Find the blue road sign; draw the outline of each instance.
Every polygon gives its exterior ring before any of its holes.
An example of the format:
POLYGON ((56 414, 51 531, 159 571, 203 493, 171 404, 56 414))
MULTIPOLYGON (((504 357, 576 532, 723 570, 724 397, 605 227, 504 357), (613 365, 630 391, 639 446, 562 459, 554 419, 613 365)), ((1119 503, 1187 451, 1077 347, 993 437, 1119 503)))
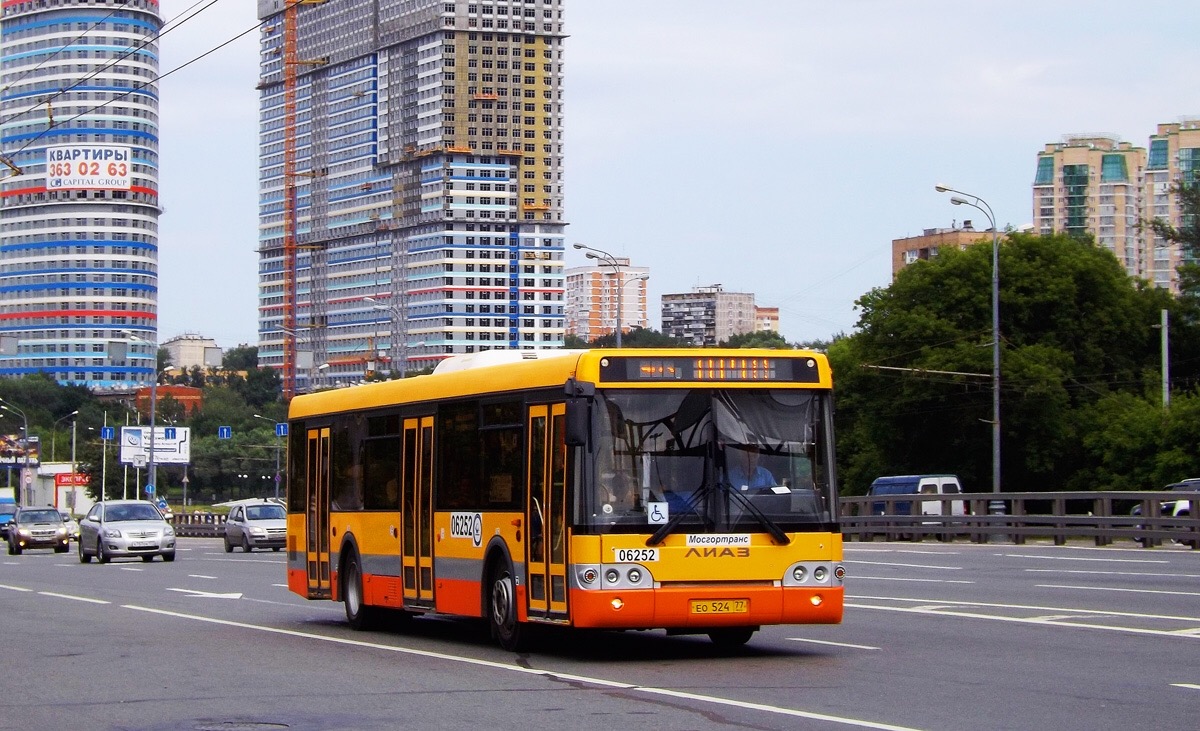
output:
POLYGON ((155 485, 147 483, 145 486, 145 490, 146 494, 152 496, 155 492, 155 485))
POLYGON ((232 439, 232 426, 218 426, 218 437, 221 439, 232 439))
POLYGON ((164 427, 164 435, 165 439, 170 440, 176 440, 177 436, 176 427, 164 427))
POLYGON ((109 441, 115 439, 115 427, 110 427, 106 426, 101 428, 101 436, 102 440, 109 441))
POLYGON ((275 423, 275 435, 278 437, 284 437, 288 436, 288 424, 285 422, 275 423))

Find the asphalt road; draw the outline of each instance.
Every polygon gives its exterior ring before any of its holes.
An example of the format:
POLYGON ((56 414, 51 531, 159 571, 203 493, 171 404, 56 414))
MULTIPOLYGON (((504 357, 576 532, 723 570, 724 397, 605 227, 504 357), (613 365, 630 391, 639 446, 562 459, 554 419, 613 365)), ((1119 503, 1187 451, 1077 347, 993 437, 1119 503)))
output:
POLYGON ((393 630, 357 634, 346 626, 340 604, 305 601, 285 589, 283 553, 225 554, 218 539, 182 539, 177 562, 87 564, 68 556, 39 550, 0 560, 0 729, 52 728, 235 731, 262 729, 701 729, 734 728, 763 729, 1191 729, 1200 727, 1200 552, 1174 547, 1154 549, 951 544, 847 543, 848 601, 843 625, 766 627, 741 651, 723 654, 702 637, 667 637, 662 633, 546 632, 530 653, 515 656, 492 645, 483 627, 467 621, 421 619, 393 630))

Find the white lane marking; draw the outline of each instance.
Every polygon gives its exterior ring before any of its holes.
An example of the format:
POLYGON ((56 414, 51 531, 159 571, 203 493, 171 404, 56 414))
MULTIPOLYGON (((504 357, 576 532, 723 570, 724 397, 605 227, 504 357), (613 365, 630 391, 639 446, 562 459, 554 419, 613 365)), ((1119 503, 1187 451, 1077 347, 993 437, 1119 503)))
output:
POLYGON ((44 591, 37 592, 41 595, 78 601, 96 604, 109 604, 112 602, 92 598, 44 591))
POLYGON ((119 569, 126 571, 130 571, 139 572, 144 570, 139 567, 127 566, 123 566, 119 569))
POLYGON ((1095 610, 1077 607, 1054 607, 1050 606, 979 602, 955 600, 931 600, 927 598, 912 598, 877 596, 856 596, 855 599, 877 600, 915 603, 919 605, 932 606, 994 608, 1032 610, 1045 612, 1090 615, 1101 615, 1128 618, 1166 620, 1188 622, 1200 622, 1200 617, 1191 617, 1105 610, 1095 610))
POLYGON ((168 588, 165 590, 182 593, 200 598, 240 599, 243 593, 237 592, 224 593, 210 592, 180 588, 168 588))
POLYGON ((959 555, 959 551, 946 550, 948 551, 932 550, 908 549, 878 548, 880 549, 855 548, 848 546, 843 546, 844 553, 902 553, 943 556, 948 555, 959 555))
POLYGON ((790 637, 785 639, 790 641, 808 643, 826 645, 856 649, 873 650, 882 650, 878 647, 840 642, 827 641, 805 638, 790 637))
POLYGON ((891 566, 912 568, 936 569, 941 570, 962 570, 962 567, 956 566, 944 566, 902 563, 869 561, 860 561, 846 560, 842 563, 878 566, 891 566))
POLYGON ((870 609, 907 613, 926 614, 960 618, 987 620, 1023 624, 1104 631, 1165 637, 1186 637, 1200 640, 1200 635, 1180 634, 1174 631, 1104 625, 1088 623, 1080 623, 1065 621, 1054 621, 1038 618, 1009 617, 961 611, 933 611, 922 608, 877 606, 852 604, 847 603, 845 608, 870 609))
POLYGON ((189 574, 188 577, 191 578, 207 579, 214 580, 218 577, 213 576, 193 574, 189 574))
POLYGON ((1194 574, 1161 573, 1147 572, 1108 571, 1088 570, 1045 569, 1024 569, 1025 572, 1036 573, 1074 574, 1093 575, 1105 575, 1135 577, 1167 577, 1190 578, 1200 578, 1200 575, 1194 574))
POLYGON ((1112 592, 1123 592, 1141 594, 1152 594, 1185 596, 1200 596, 1200 592, 1171 591, 1161 590, 1136 589, 1109 587, 1065 585, 1047 584, 1035 585, 1038 588, 1055 588, 1075 590, 1082 590, 1112 592))
POLYGON ((620 689, 630 692, 672 697, 781 715, 885 731, 918 731, 914 728, 820 713, 649 686, 640 686, 595 677, 561 673, 550 670, 531 668, 457 655, 382 644, 346 638, 329 636, 300 631, 181 613, 134 605, 122 605, 128 609, 166 616, 337 644, 367 648, 466 664, 485 668, 538 676, 553 680, 559 679, 602 687, 620 689))
POLYGON ((1200 690, 1200 684, 1180 683, 1173 683, 1172 686, 1182 688, 1196 690, 1200 690))
POLYGON ((23 592, 30 592, 33 590, 26 588, 8 585, 0 585, 0 588, 14 591, 23 592))
POLYGON ((1167 560, 1151 559, 1107 558, 1086 558, 1067 556, 1048 556, 1024 554, 996 554, 1007 558, 1023 558, 1049 560, 1056 560, 1090 562, 1132 563, 1147 564, 1166 564, 1171 562, 1167 560))
POLYGON ((847 580, 856 582, 862 580, 892 581, 901 582, 932 583, 963 584, 972 584, 977 583, 971 580, 929 579, 910 578, 898 577, 884 577, 862 576, 855 574, 847 577, 847 580))

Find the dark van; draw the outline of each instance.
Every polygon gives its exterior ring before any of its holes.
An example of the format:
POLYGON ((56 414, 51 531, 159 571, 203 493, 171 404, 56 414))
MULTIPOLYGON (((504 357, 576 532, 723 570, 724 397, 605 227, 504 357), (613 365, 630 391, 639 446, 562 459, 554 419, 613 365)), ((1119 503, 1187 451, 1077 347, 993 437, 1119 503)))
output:
MULTIPOLYGON (((914 494, 927 495, 940 498, 920 501, 919 515, 939 515, 943 514, 941 497, 945 495, 957 495, 963 492, 957 476, 945 474, 921 475, 885 476, 874 479, 868 491, 868 496, 914 494)), ((871 513, 875 515, 892 514, 907 515, 914 514, 911 501, 878 502, 871 502, 871 513)), ((950 515, 965 515, 965 501, 954 499, 950 504, 950 515)))

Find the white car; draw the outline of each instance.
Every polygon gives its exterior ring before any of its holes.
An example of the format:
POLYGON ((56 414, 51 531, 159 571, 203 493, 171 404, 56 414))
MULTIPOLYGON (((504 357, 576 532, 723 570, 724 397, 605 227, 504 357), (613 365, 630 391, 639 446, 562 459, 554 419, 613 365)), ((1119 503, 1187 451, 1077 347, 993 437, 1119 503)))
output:
POLYGON ((71 512, 61 508, 59 511, 62 521, 68 532, 69 539, 77 541, 79 537, 79 524, 71 512))
POLYGON ((143 500, 112 500, 96 503, 81 522, 78 550, 80 563, 89 563, 94 555, 101 564, 118 557, 139 557, 145 562, 150 562, 158 554, 167 562, 174 561, 176 553, 176 536, 172 526, 166 522, 154 503, 143 500))
MULTIPOLYGON (((1187 517, 1190 513, 1190 500, 1169 500, 1159 502, 1160 515, 1164 517, 1187 517)), ((1200 493, 1200 478, 1188 478, 1181 481, 1167 485, 1164 490, 1180 492, 1200 493)), ((1142 505, 1138 504, 1130 511, 1131 515, 1138 516, 1142 515, 1142 505)), ((1189 541, 1194 548, 1200 548, 1200 541, 1189 541)), ((1142 537, 1135 537, 1135 541, 1142 542, 1142 537)))
POLYGON ((270 548, 277 552, 285 546, 287 529, 286 513, 283 507, 276 502, 265 500, 260 503, 238 504, 231 509, 226 521, 224 543, 226 552, 232 552, 235 546, 240 546, 244 552, 249 552, 256 548, 270 548))

